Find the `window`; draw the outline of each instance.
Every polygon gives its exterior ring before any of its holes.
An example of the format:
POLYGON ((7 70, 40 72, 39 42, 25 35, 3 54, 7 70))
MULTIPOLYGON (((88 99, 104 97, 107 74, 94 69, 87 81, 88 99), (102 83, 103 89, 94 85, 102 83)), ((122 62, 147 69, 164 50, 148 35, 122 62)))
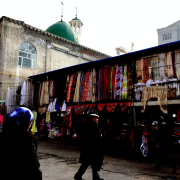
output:
POLYGON ((163 35, 163 41, 166 40, 172 39, 172 33, 168 34, 163 35))
POLYGON ((19 49, 19 54, 18 65, 20 66, 29 68, 34 69, 36 68, 36 52, 35 47, 31 44, 27 42, 25 42, 22 44, 21 45, 19 49))

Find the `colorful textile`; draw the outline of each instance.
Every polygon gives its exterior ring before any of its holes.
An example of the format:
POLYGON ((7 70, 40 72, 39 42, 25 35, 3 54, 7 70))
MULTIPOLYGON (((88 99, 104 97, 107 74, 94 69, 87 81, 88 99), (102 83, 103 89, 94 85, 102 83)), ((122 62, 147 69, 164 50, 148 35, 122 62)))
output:
POLYGON ((84 72, 82 72, 82 74, 81 78, 80 83, 79 95, 78 104, 80 101, 81 96, 82 86, 84 76, 84 72))
POLYGON ((113 73, 113 66, 111 69, 110 79, 109 92, 109 99, 112 99, 112 91, 113 93, 112 89, 112 85, 113 73))
POLYGON ((180 51, 178 50, 176 50, 175 53, 175 61, 176 75, 178 80, 180 80, 180 51))
POLYGON ((45 81, 44 86, 44 93, 43 104, 49 104, 49 81, 45 81))
POLYGON ((30 109, 23 107, 19 107, 10 114, 7 119, 6 125, 10 126, 8 127, 13 127, 14 125, 18 125, 22 127, 23 128, 28 129, 28 128, 31 123, 32 121, 33 123, 33 114, 30 109))
POLYGON ((78 71, 77 81, 76 84, 74 96, 73 102, 78 102, 79 98, 80 89, 81 81, 81 71, 78 71))
POLYGON ((127 64, 125 64, 124 67, 123 78, 122 91, 122 100, 127 100, 127 64))
POLYGON ((141 66, 141 62, 142 61, 138 60, 136 62, 136 67, 137 75, 138 83, 142 83, 142 79, 141 66))
POLYGON ((172 54, 173 53, 169 52, 167 54, 167 65, 168 71, 167 69, 168 73, 168 77, 169 79, 174 77, 173 67, 172 58, 172 54))
POLYGON ((117 63, 116 67, 115 80, 114 94, 114 99, 117 99, 117 90, 118 82, 119 70, 119 66, 117 63))
POLYGON ((165 68, 166 54, 164 53, 162 53, 158 55, 159 67, 159 71, 160 79, 158 80, 162 81, 165 77, 165 68))
POLYGON ((89 79, 88 88, 87 98, 86 101, 92 101, 93 85, 93 73, 94 72, 90 71, 89 79))
POLYGON ((4 125, 3 124, 3 115, 0 115, 0 126, 4 125))
POLYGON ((83 74, 82 81, 81 90, 80 94, 81 92, 80 98, 80 102, 84 102, 85 100, 84 96, 85 92, 85 86, 86 76, 87 72, 84 72, 83 74))
POLYGON ((127 99, 130 100, 132 99, 132 64, 131 62, 128 66, 128 72, 127 85, 127 99))
POLYGON ((49 95, 49 97, 55 97, 55 84, 53 80, 51 78, 50 82, 49 95))
POLYGON ((115 85, 115 80, 116 70, 116 66, 113 67, 112 81, 112 99, 114 99, 115 85))
POLYGON ((84 95, 84 101, 87 101, 88 89, 89 85, 90 71, 88 70, 86 74, 85 80, 85 84, 84 95))
POLYGON ((55 110, 60 110, 60 102, 59 98, 56 98, 55 110))
POLYGON ((66 101, 67 102, 71 101, 70 100, 71 86, 72 86, 74 74, 72 74, 70 79, 67 92, 66 101))
POLYGON ((96 71, 97 70, 93 69, 93 85, 92 89, 93 87, 92 92, 92 102, 95 102, 95 98, 96 88, 96 71))
POLYGON ((46 121, 45 119, 46 123, 50 122, 51 118, 50 120, 50 112, 46 112, 46 121))
POLYGON ((154 57, 152 55, 151 60, 151 78, 154 82, 155 81, 154 70, 154 57))
MULTIPOLYGON (((69 85, 70 77, 71 76, 67 75, 66 86, 64 92, 66 97, 67 97, 68 89, 69 85)), ((56 92, 56 94, 57 94, 57 93, 56 92)))
POLYGON ((40 105, 41 97, 41 95, 43 83, 41 81, 39 89, 38 101, 38 105, 40 105))
POLYGON ((100 67, 99 73, 98 86, 98 101, 102 100, 101 99, 101 69, 100 67))
POLYGON ((146 58, 144 59, 145 69, 145 76, 144 83, 146 83, 149 78, 148 65, 148 58, 146 58))
POLYGON ((73 79, 70 92, 70 98, 69 102, 73 102, 75 90, 76 84, 77 76, 74 72, 73 77, 73 79))
POLYGON ((101 67, 101 100, 104 100, 104 85, 105 87, 104 83, 104 79, 105 79, 104 75, 105 67, 101 67))
POLYGON ((156 55, 154 58, 154 71, 155 81, 160 79, 159 74, 159 67, 158 58, 156 55))
POLYGON ((41 92, 40 102, 40 106, 43 106, 44 96, 44 90, 45 86, 44 88, 45 84, 45 80, 42 85, 41 92))

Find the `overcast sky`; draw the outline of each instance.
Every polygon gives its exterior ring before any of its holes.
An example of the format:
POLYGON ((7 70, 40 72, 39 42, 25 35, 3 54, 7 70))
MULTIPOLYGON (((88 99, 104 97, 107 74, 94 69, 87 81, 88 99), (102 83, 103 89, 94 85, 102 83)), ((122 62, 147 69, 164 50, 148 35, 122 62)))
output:
MULTIPOLYGON (((84 24, 82 31, 81 44, 90 48, 112 56, 116 56, 115 48, 119 46, 125 47, 127 51, 131 51, 131 43, 134 42, 134 51, 144 49, 158 45, 157 29, 165 27, 179 20, 180 20, 180 0, 171 0, 173 1, 165 0, 112 0, 108 1, 102 0, 63 0, 64 5, 63 8, 63 20, 68 23, 71 19, 75 18, 76 11, 75 6, 78 10, 78 17, 84 24)), ((51 25, 61 20, 61 13, 62 9, 61 0, 32 0, 28 1, 22 0, 2 0, 1 5, 0 16, 6 16, 17 20, 21 20, 28 24, 43 30, 46 30, 51 25)))

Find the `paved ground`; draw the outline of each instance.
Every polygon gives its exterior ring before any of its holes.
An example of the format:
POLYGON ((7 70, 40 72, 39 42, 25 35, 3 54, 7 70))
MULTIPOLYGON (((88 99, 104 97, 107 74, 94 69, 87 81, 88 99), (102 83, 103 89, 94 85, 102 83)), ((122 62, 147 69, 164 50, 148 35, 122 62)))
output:
MULTIPOLYGON (((155 164, 153 160, 140 157, 138 157, 131 152, 127 152, 126 150, 122 150, 117 152, 112 153, 106 153, 104 161, 102 168, 100 172, 100 176, 106 180, 153 180, 159 179, 163 180, 176 179, 180 179, 180 169, 175 174, 171 173, 172 167, 168 163, 164 163, 160 171, 154 169, 155 164)), ((78 146, 71 145, 56 141, 38 139, 38 154, 41 166, 40 168, 43 174, 43 180, 72 180, 80 165, 78 162, 79 159, 80 149, 78 146)), ((92 174, 90 166, 84 175, 82 179, 88 180, 92 180, 92 174)), ((180 165, 180 157, 177 152, 172 155, 179 167, 180 165)))

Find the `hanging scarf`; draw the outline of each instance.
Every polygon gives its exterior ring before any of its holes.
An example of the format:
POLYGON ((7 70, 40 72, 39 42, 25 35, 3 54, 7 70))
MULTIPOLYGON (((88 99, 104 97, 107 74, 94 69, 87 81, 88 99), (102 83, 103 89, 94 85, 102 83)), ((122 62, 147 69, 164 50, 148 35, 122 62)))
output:
POLYGON ((113 87, 112 89, 112 84, 113 70, 113 66, 111 69, 110 80, 109 93, 109 99, 113 100, 112 99, 112 94, 113 90, 112 92, 113 87))
POLYGON ((42 85, 41 92, 40 102, 40 106, 43 106, 44 96, 44 90, 45 86, 44 88, 45 84, 45 80, 42 85))
POLYGON ((173 67, 172 58, 172 54, 173 53, 169 52, 167 54, 167 61, 168 73, 168 77, 169 79, 174 77, 173 67))
POLYGON ((136 67, 137 75, 138 83, 142 83, 142 79, 141 66, 141 62, 142 61, 138 60, 136 62, 136 67))
POLYGON ((149 79, 152 79, 152 71, 151 62, 151 58, 148 58, 148 67, 149 79))
POLYGON ((89 69, 86 74, 85 83, 84 97, 84 101, 87 101, 87 97, 89 84, 90 73, 89 69))
POLYGON ((84 96, 85 92, 85 84, 86 76, 87 72, 84 72, 82 80, 81 93, 80 98, 80 102, 84 102, 85 100, 84 96))
POLYGON ((80 81, 80 85, 79 96, 78 103, 79 103, 81 99, 80 100, 81 96, 82 86, 84 76, 84 72, 82 72, 82 76, 80 81))
POLYGON ((96 71, 97 70, 93 69, 93 84, 92 97, 92 102, 95 102, 95 98, 96 88, 96 71))
POLYGON ((127 85, 128 92, 127 93, 127 99, 130 100, 132 99, 132 71, 131 73, 132 69, 132 64, 131 62, 128 66, 128 72, 127 85))
POLYGON ((122 92, 122 100, 127 100, 127 64, 124 65, 123 79, 122 92))
POLYGON ((154 70, 154 57, 152 55, 151 60, 151 77, 153 81, 155 81, 154 70))
POLYGON ((114 99, 115 85, 115 80, 116 70, 116 66, 113 67, 112 80, 112 99, 114 99))
POLYGON ((81 81, 81 71, 78 71, 77 81, 76 84, 74 96, 73 102, 78 102, 79 98, 80 89, 81 81))
POLYGON ((119 69, 119 65, 117 63, 116 67, 115 80, 115 84, 114 95, 114 99, 117 99, 117 93, 118 81, 119 69))
POLYGON ((74 73, 73 75, 73 79, 71 87, 70 96, 70 101, 68 102, 73 102, 75 90, 77 77, 77 74, 74 73))
POLYGON ((158 56, 154 57, 154 71, 155 81, 160 79, 159 76, 159 68, 158 57, 156 57, 158 56))
POLYGON ((176 50, 175 53, 175 61, 176 75, 178 80, 180 80, 180 55, 179 50, 176 50))
POLYGON ((43 104, 49 104, 49 81, 45 81, 44 84, 44 93, 43 104))
POLYGON ((66 102, 69 102, 70 98, 71 88, 73 81, 74 74, 72 74, 69 82, 68 89, 67 93, 66 102))
POLYGON ((98 86, 98 101, 102 100, 101 99, 101 69, 100 67, 99 73, 98 86))
POLYGON ((92 101, 92 97, 93 83, 92 85, 93 81, 93 73, 91 70, 90 73, 89 78, 88 89, 86 101, 92 101))
POLYGON ((166 54, 164 53, 162 53, 158 55, 159 66, 159 70, 160 80, 161 82, 165 77, 165 63, 166 59, 165 61, 166 57, 166 54))

